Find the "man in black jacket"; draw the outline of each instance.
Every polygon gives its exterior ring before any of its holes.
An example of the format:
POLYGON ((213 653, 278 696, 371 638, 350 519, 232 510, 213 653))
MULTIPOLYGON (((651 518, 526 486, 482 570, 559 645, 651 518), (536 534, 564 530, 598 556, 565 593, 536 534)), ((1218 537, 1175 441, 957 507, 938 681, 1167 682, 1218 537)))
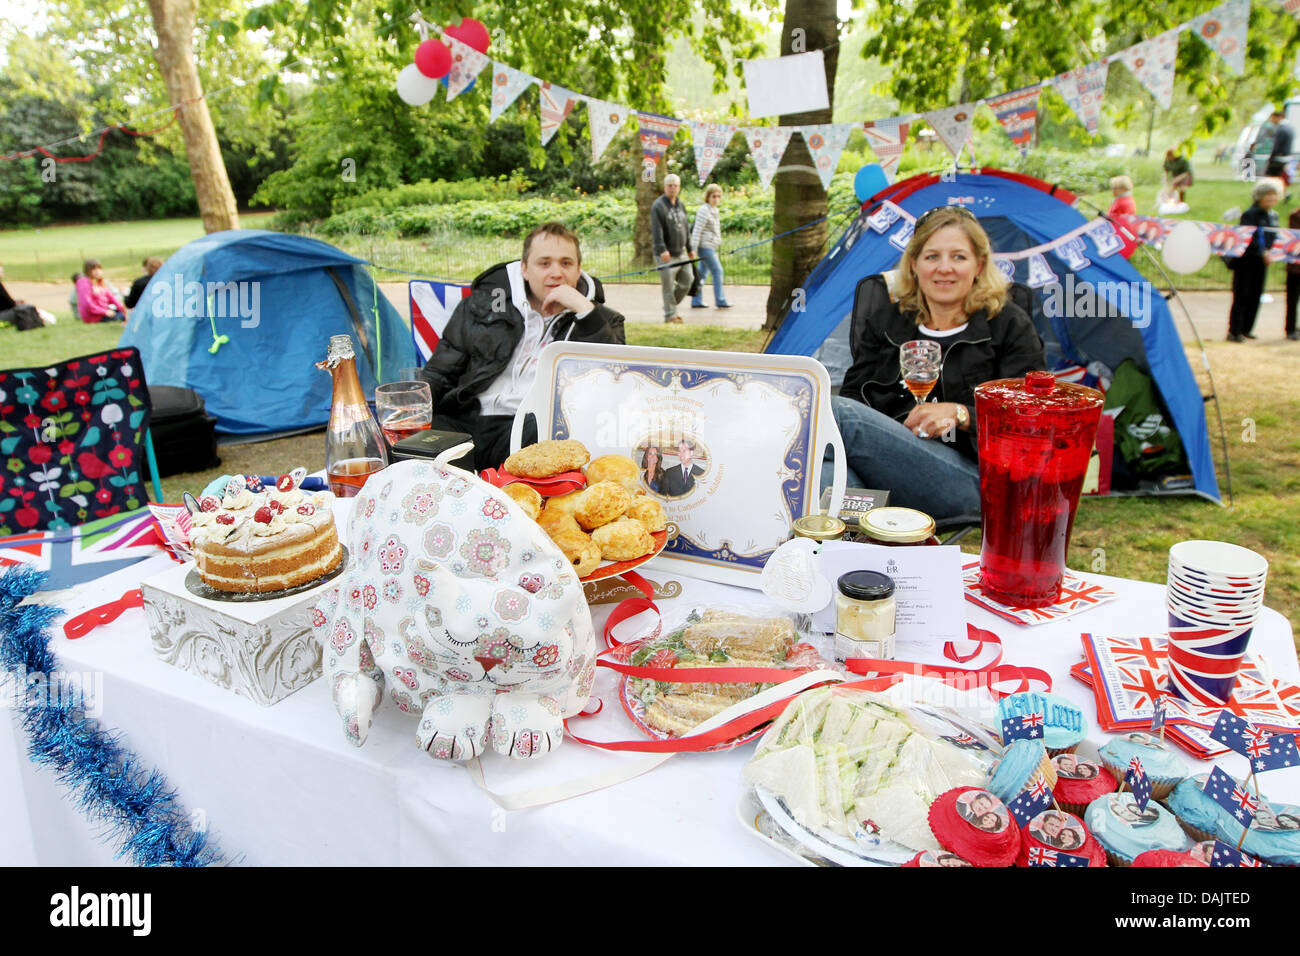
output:
MULTIPOLYGON (((475 440, 475 469, 498 467, 508 455, 511 425, 522 399, 534 382, 540 350, 551 341, 565 340, 624 344, 624 316, 604 305, 602 284, 581 270, 578 236, 561 223, 549 222, 536 227, 525 239, 522 260, 495 265, 474 279, 471 294, 456 307, 431 358, 420 374, 430 383, 434 408, 433 429, 466 432, 475 440)), ((523 435, 525 445, 537 440, 535 426, 530 418, 523 435)))
POLYGON ((664 194, 653 202, 650 214, 653 250, 661 264, 659 270, 663 300, 664 321, 668 323, 682 323, 683 319, 677 312, 678 305, 690 291, 694 276, 691 260, 689 216, 678 197, 681 189, 680 178, 674 174, 668 174, 664 181, 664 194))

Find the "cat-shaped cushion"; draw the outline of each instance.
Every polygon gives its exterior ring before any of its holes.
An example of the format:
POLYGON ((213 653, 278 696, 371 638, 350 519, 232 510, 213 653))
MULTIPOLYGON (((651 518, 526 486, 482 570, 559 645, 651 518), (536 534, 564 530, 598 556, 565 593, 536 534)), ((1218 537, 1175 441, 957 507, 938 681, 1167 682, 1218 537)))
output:
POLYGON ((420 715, 416 740, 433 757, 468 760, 485 752, 489 740, 498 752, 520 758, 540 756, 560 746, 564 719, 580 711, 588 699, 595 669, 596 641, 582 586, 569 562, 534 521, 504 492, 457 468, 408 459, 372 476, 356 499, 347 534, 349 566, 315 608, 312 624, 323 648, 324 672, 348 738, 359 747, 366 739, 373 713, 386 694, 400 710, 420 715))

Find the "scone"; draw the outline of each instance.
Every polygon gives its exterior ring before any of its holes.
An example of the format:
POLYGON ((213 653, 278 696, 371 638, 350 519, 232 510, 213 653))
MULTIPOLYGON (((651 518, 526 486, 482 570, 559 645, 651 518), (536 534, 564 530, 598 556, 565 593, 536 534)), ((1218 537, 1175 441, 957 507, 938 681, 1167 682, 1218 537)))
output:
POLYGON ((602 558, 601 550, 590 537, 575 527, 570 530, 562 530, 552 535, 552 540, 572 564, 579 578, 585 577, 597 568, 602 558))
POLYGON ((639 469, 635 462, 627 456, 614 454, 600 456, 592 460, 584 469, 589 485, 604 481, 614 481, 626 485, 625 480, 630 480, 634 483, 638 481, 639 469))
POLYGON ((612 522, 625 514, 631 502, 631 496, 625 488, 613 481, 604 481, 588 486, 579 499, 573 513, 580 526, 587 532, 612 522))
POLYGON ((503 489, 505 493, 521 506, 530 517, 537 520, 542 510, 542 496, 530 486, 521 482, 512 482, 503 489))
POLYGON ((599 548, 602 555, 606 560, 621 561, 642 557, 654 549, 655 543, 650 534, 640 522, 629 518, 621 518, 595 529, 592 534, 592 539, 599 548))
POLYGON ((581 442, 569 439, 565 440, 545 440, 521 449, 508 457, 502 467, 509 473, 518 477, 536 479, 545 478, 582 467, 590 458, 589 452, 581 442))
POLYGON ((573 515, 587 489, 583 488, 569 493, 548 498, 545 504, 545 510, 573 515))
POLYGON ((632 499, 625 516, 641 523, 650 534, 666 530, 666 517, 663 504, 657 499, 646 496, 637 496, 632 499))
POLYGON ((539 525, 553 538, 559 532, 569 530, 582 532, 571 512, 553 508, 548 503, 536 519, 539 525))

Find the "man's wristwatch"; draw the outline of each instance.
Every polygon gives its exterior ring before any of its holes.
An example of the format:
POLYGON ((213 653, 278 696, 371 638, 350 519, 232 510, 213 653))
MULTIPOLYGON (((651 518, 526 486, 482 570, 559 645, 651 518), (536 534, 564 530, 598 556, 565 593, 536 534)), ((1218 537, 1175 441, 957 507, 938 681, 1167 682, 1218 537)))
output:
POLYGON ((958 427, 962 429, 968 428, 970 423, 970 414, 967 407, 959 403, 955 403, 956 413, 956 419, 958 427))

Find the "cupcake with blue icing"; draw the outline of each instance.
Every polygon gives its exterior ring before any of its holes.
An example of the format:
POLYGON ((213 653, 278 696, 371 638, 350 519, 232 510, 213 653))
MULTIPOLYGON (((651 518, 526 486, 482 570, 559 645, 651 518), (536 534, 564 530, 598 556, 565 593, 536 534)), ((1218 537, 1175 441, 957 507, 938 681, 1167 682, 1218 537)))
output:
POLYGON ((1032 691, 1009 695, 999 702, 999 720, 1039 713, 1043 720, 1043 742, 1050 757, 1063 753, 1072 753, 1087 735, 1089 727, 1081 709, 1070 701, 1058 695, 1032 691))
MULTIPOLYGON (((1300 806, 1277 803, 1270 804, 1262 798, 1255 817, 1252 821, 1241 848, 1244 853, 1270 864, 1285 866, 1300 866, 1300 806)), ((1221 808, 1219 818, 1219 839, 1236 847, 1242 836, 1242 825, 1221 808)))
POLYGON ((1139 855, 1151 850, 1163 849, 1183 852, 1190 849, 1194 844, 1172 814, 1153 800, 1148 802, 1144 809, 1139 809, 1132 793, 1125 792, 1105 795, 1091 803, 1085 812, 1084 821, 1088 829, 1105 851, 1112 866, 1130 866, 1139 855))
POLYGON ((1138 732, 1131 732, 1115 738, 1099 751, 1099 755, 1103 764, 1118 781, 1123 781, 1131 760, 1135 755, 1140 759, 1145 775, 1149 778, 1152 786, 1152 798, 1163 801, 1187 775, 1186 765, 1165 743, 1149 734, 1138 732))
POLYGON ((1199 774, 1181 781, 1163 802, 1190 836, 1197 841, 1212 841, 1217 837, 1219 818, 1224 812, 1223 808, 1203 791, 1209 775, 1199 774))
POLYGON ((1006 747, 1002 755, 992 766, 987 789, 1005 803, 1009 803, 1024 790, 1030 787, 1038 776, 1044 777, 1051 788, 1056 786, 1057 774, 1040 739, 1016 739, 1006 747))

